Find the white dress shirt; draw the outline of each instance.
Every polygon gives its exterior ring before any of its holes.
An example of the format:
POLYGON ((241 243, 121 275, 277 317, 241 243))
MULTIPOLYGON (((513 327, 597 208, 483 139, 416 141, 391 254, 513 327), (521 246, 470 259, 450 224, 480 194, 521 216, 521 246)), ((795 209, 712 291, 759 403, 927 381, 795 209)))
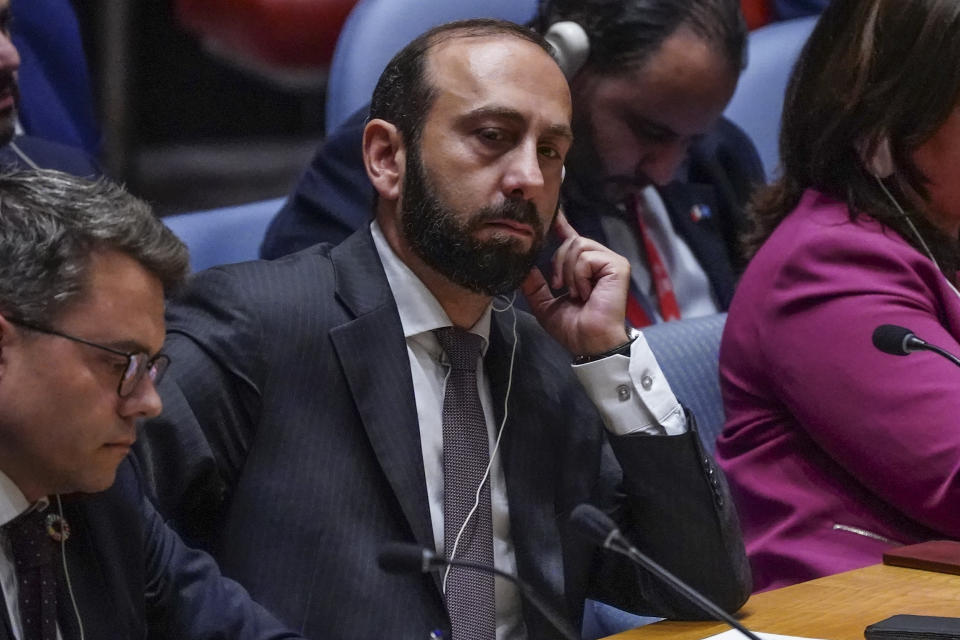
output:
MULTIPOLYGON (((445 355, 432 330, 453 326, 441 305, 421 281, 393 252, 377 223, 373 222, 370 229, 398 310, 406 342, 414 389, 431 520, 437 553, 444 554, 442 435, 442 412, 446 377, 449 371, 445 355)), ((632 344, 631 357, 617 356, 574 367, 589 396, 597 405, 608 429, 617 434, 641 432, 672 435, 686 432, 685 416, 642 336, 632 344), (632 391, 624 398, 622 385, 628 385, 632 391)), ((506 486, 500 456, 495 455, 491 466, 490 487, 495 568, 516 574, 516 563, 510 530, 506 486)), ((519 593, 511 583, 496 577, 495 584, 497 640, 516 640, 526 638, 519 593)), ((495 449, 499 425, 494 424, 493 400, 483 361, 488 344, 492 307, 488 307, 470 331, 481 337, 483 346, 477 369, 478 390, 487 426, 491 453, 495 449)), ((503 428, 510 429, 509 418, 503 428)))
MULTIPOLYGON (((656 187, 648 186, 641 193, 642 203, 644 207, 644 223, 652 241, 662 258, 670 278, 682 317, 689 318, 716 314, 719 310, 709 279, 687 243, 674 229, 665 204, 656 187)), ((652 301, 656 301, 648 263, 641 251, 633 225, 620 217, 606 215, 601 217, 601 224, 611 249, 629 260, 631 267, 631 277, 635 285, 652 301)), ((660 321, 659 310, 655 310, 660 321)))

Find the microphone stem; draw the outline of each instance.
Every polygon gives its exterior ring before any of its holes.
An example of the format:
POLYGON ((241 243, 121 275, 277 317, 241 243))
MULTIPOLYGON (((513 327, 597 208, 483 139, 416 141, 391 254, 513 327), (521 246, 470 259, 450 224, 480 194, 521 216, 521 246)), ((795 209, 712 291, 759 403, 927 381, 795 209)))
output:
MULTIPOLYGON (((553 610, 551 606, 542 599, 537 592, 516 577, 508 573, 487 565, 463 560, 442 560, 443 562, 452 566, 470 569, 485 573, 490 573, 503 578, 515 584, 520 591, 559 632, 568 640, 580 640, 580 636, 576 633, 568 621, 553 610)), ((443 569, 438 566, 434 570, 443 569)))
POLYGON ((924 343, 923 348, 927 350, 932 351, 940 355, 949 360, 958 366, 960 366, 960 359, 955 356, 947 351, 937 346, 933 345, 929 343, 924 343))
POLYGON ((696 592, 666 569, 627 542, 621 535, 617 545, 610 544, 607 548, 626 556, 655 575, 661 577, 676 591, 685 597, 691 602, 704 610, 709 614, 735 628, 751 640, 761 640, 757 636, 716 605, 696 592))

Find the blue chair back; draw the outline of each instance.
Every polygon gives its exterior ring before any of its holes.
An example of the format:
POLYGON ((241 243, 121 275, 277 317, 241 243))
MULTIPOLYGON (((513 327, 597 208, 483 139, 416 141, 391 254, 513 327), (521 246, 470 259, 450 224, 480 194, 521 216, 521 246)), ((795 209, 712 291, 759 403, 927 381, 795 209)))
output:
POLYGON ((163 222, 186 244, 190 251, 191 270, 197 271, 214 266, 257 259, 260 245, 270 222, 284 203, 284 197, 240 205, 198 212, 180 214, 163 218, 163 222))
POLYGON ((532 20, 536 12, 537 0, 360 0, 350 13, 339 35, 332 59, 327 88, 326 109, 326 131, 331 132, 357 110, 368 104, 379 76, 391 58, 414 38, 433 27, 449 21, 479 17, 500 18, 523 24, 532 20))
POLYGON ((644 335, 658 361, 665 376, 678 399, 693 412, 696 417, 700 437, 706 449, 712 454, 715 448, 716 439, 724 424, 724 415, 718 377, 719 346, 726 318, 726 313, 659 324, 643 329, 644 335))
POLYGON ((751 32, 748 42, 748 65, 740 78, 736 91, 725 111, 725 116, 735 123, 749 135, 760 155, 768 180, 773 180, 779 160, 778 146, 780 126, 785 90, 794 64, 818 19, 815 15, 771 24, 751 32))

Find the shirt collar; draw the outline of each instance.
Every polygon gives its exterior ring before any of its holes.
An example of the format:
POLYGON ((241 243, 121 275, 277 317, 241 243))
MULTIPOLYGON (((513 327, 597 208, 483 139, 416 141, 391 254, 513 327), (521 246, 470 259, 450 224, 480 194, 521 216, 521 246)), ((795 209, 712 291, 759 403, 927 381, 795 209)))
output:
MULTIPOLYGON (((373 221, 370 226, 376 249, 384 268, 389 286, 396 302, 405 338, 412 338, 439 328, 450 327, 452 323, 440 304, 425 285, 395 253, 387 241, 377 221, 373 221)), ((469 331, 478 335, 483 339, 482 354, 485 354, 489 340, 491 317, 491 305, 487 305, 485 311, 469 331)))
POLYGON ((49 503, 49 499, 45 497, 37 501, 36 505, 31 505, 17 485, 2 471, 0 471, 0 526, 7 524, 23 513, 32 508, 45 509, 49 503))

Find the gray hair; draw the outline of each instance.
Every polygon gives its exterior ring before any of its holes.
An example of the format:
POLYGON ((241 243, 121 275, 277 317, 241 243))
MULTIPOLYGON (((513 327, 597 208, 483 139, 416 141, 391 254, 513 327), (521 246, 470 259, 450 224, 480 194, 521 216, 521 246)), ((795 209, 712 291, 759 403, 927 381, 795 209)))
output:
POLYGON ((93 182, 52 170, 28 171, 0 172, 0 312, 21 321, 47 327, 68 304, 84 291, 90 258, 92 252, 115 250, 129 255, 160 280, 167 293, 182 284, 189 270, 187 247, 153 214, 149 205, 128 193, 120 186, 104 179, 93 182))

